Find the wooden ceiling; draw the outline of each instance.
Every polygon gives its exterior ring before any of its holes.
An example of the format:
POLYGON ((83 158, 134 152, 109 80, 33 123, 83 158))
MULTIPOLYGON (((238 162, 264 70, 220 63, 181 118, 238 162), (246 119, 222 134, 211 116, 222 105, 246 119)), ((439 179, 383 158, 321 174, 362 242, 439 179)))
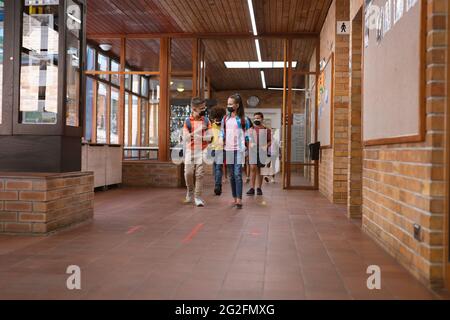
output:
MULTIPOLYGON (((97 43, 107 42, 113 45, 112 53, 119 56, 121 43, 117 40, 99 40, 99 36, 115 34, 170 33, 191 33, 195 34, 226 33, 252 34, 251 20, 246 0, 87 0, 87 27, 88 39, 92 36, 97 43)), ((262 35, 291 33, 319 33, 324 22, 332 0, 253 0, 258 33, 262 35)), ((260 70, 234 70, 226 69, 223 62, 229 60, 257 60, 255 42, 250 39, 205 39, 207 67, 214 89, 261 89, 260 70)), ((157 70, 159 61, 159 40, 128 39, 127 52, 127 61, 129 65, 141 70, 152 71, 157 70)), ((187 71, 192 65, 192 44, 190 39, 175 39, 172 44, 172 69, 178 71, 187 71)), ((314 39, 298 39, 293 42, 293 60, 299 61, 299 68, 306 66, 313 52, 315 44, 314 39)), ((283 43, 281 39, 271 38, 260 39, 262 60, 283 60, 283 43)), ((266 70, 266 81, 268 85, 282 86, 282 70, 266 70)))

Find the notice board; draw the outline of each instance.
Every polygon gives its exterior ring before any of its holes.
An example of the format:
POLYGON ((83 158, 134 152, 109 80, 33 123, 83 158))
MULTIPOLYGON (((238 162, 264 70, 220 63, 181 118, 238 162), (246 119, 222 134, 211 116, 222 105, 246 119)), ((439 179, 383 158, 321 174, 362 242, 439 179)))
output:
POLYGON ((424 137, 425 125, 425 69, 424 65, 425 53, 425 1, 417 0, 366 0, 365 12, 363 72, 363 136, 365 145, 376 145, 422 141, 424 137), (379 15, 375 14, 380 7, 379 15), (374 29, 374 18, 376 22, 374 29))
POLYGON ((332 128, 333 106, 334 82, 334 54, 332 54, 321 72, 318 83, 318 141, 320 141, 322 147, 331 147, 332 143, 332 128))

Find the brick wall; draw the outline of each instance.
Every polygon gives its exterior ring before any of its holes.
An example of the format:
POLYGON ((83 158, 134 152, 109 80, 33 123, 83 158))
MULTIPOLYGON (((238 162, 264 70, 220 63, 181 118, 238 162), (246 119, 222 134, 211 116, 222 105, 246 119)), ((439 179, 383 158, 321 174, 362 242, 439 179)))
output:
POLYGON ((446 0, 427 0, 427 19, 426 88, 426 140, 422 143, 416 143, 369 147, 364 149, 363 178, 363 229, 376 240, 418 278, 431 287, 439 287, 443 285, 443 275, 444 263, 443 258, 444 222, 444 153, 445 121, 444 117, 446 104, 445 94, 446 90, 445 74, 446 40, 446 0), (415 240, 413 236, 413 226, 414 222, 422 226, 422 241, 415 240))
POLYGON ((362 53, 363 15, 362 10, 354 17, 352 24, 352 35, 350 41, 350 46, 351 50, 350 54, 351 60, 350 88, 349 123, 349 138, 348 177, 348 190, 347 211, 349 218, 359 218, 362 214, 362 129, 361 125, 362 121, 361 107, 362 67, 362 53))
POLYGON ((182 169, 181 165, 177 165, 170 162, 142 161, 123 161, 123 185, 131 187, 162 187, 175 188, 183 186, 184 181, 182 177, 182 169))
POLYGON ((57 230, 92 218, 93 214, 94 196, 93 175, 90 171, 81 173, 58 174, 0 174, 0 233, 25 234, 46 234, 57 230))
POLYGON ((350 4, 349 0, 334 0, 331 6, 321 33, 320 57, 326 61, 333 52, 335 58, 334 75, 334 94, 333 117, 332 148, 323 150, 319 170, 319 187, 321 192, 331 201, 335 203, 347 203, 348 167, 348 160, 349 152, 348 148, 349 90, 349 51, 350 37, 347 35, 337 35, 336 27, 337 21, 349 21, 350 4))

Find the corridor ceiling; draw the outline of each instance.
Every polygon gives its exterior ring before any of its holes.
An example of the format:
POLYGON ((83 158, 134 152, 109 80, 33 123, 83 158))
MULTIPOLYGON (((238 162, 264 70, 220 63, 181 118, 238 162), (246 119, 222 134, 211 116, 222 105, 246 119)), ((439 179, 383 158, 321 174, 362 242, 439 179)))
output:
MULTIPOLYGON (((99 40, 99 35, 156 33, 223 34, 252 34, 252 25, 247 0, 87 0, 87 27, 88 39, 94 38, 97 43, 107 42, 113 45, 112 52, 117 55, 120 53, 120 40, 99 40)), ((319 33, 324 22, 332 0, 253 0, 256 25, 259 35, 295 33, 319 33)), ((234 69, 225 69, 224 61, 242 61, 248 60, 257 61, 256 48, 254 40, 242 38, 227 39, 223 36, 219 38, 209 38, 205 40, 207 66, 213 87, 218 90, 233 89, 254 89, 261 88, 260 70, 234 69)), ((158 68, 158 42, 153 40, 135 40, 129 40, 127 51, 127 61, 132 66, 148 72, 158 68)), ((283 42, 275 38, 265 38, 260 40, 262 61, 283 61, 283 42)), ((311 39, 294 40, 293 60, 298 61, 300 69, 309 61, 314 49, 315 41, 311 39)), ((188 66, 189 54, 192 47, 185 41, 178 41, 173 48, 172 65, 188 66)), ((266 70, 266 81, 268 86, 282 86, 282 69, 266 70)))

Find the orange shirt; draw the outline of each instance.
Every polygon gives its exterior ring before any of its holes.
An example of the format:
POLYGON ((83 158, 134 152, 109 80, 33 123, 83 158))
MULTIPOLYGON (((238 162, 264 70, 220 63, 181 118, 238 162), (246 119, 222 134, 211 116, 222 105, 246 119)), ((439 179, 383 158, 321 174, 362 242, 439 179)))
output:
POLYGON ((201 145, 203 151, 207 147, 210 142, 210 138, 207 135, 209 131, 210 133, 212 128, 211 123, 209 120, 205 124, 205 117, 202 117, 196 120, 192 115, 189 117, 191 129, 190 131, 186 120, 183 127, 183 140, 187 142, 190 138, 190 146, 193 151, 195 144, 201 145))

